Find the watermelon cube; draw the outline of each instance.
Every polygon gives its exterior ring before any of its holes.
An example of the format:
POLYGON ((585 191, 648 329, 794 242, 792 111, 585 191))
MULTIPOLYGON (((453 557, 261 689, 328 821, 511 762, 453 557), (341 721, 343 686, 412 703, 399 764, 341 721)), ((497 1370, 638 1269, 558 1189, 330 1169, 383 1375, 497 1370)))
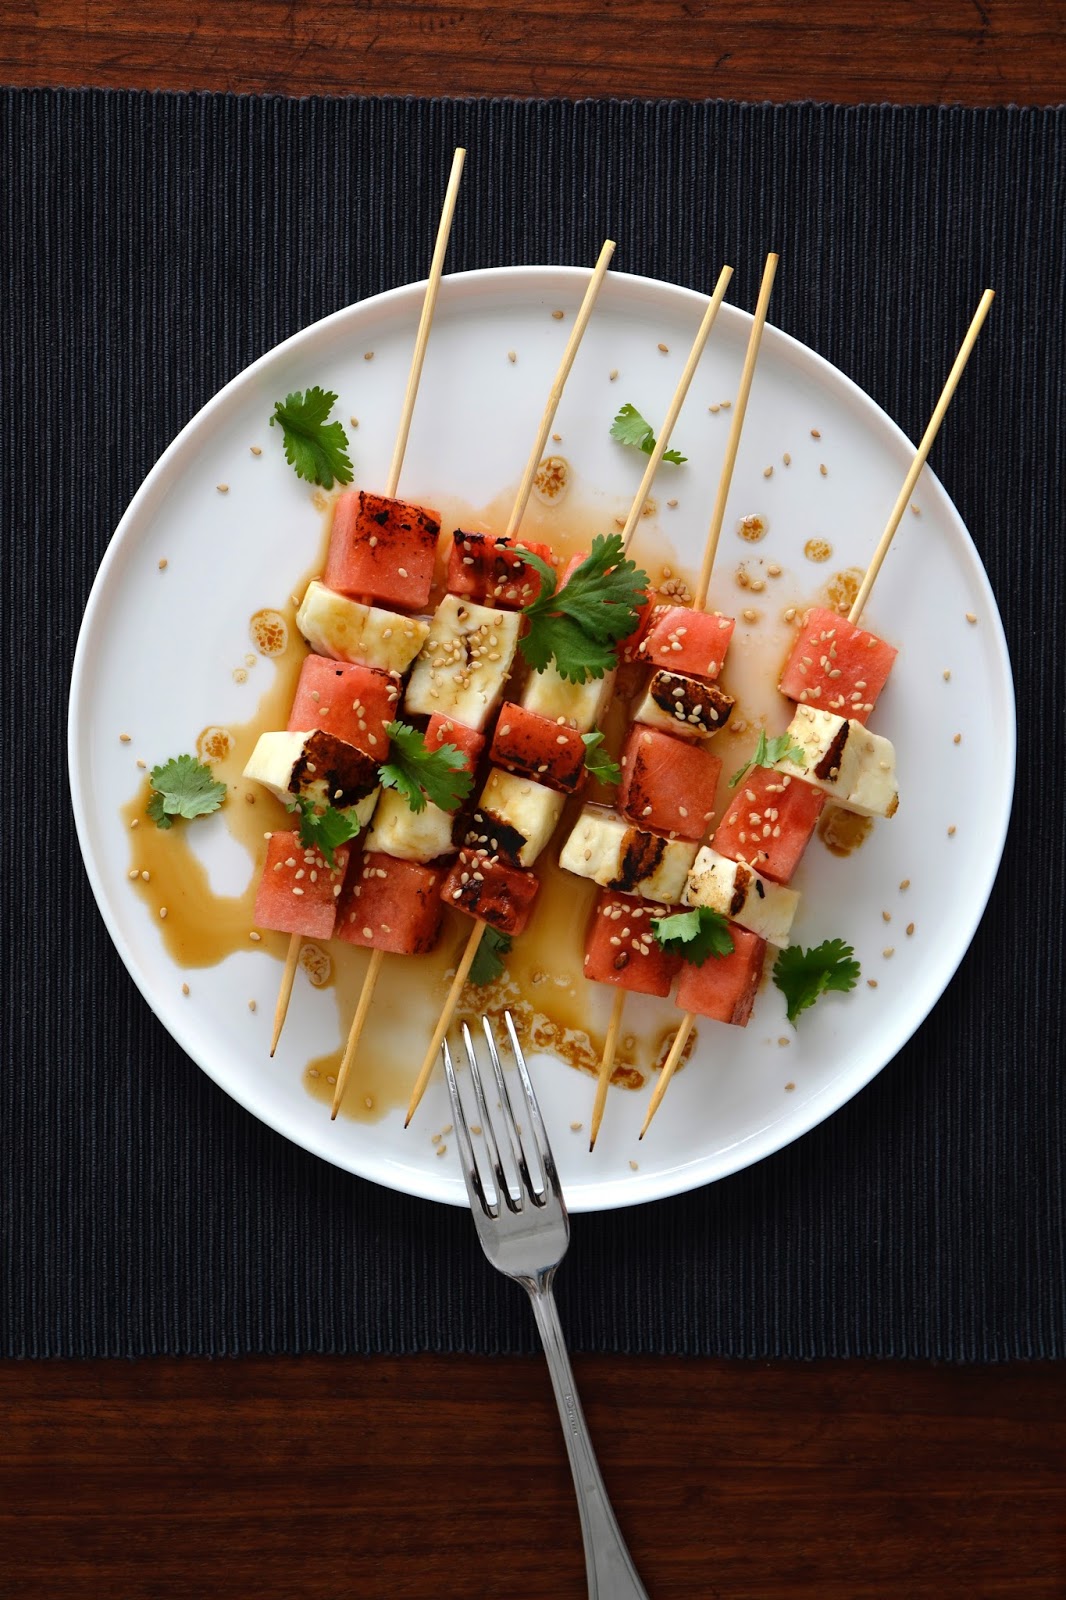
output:
POLYGON ((485 742, 483 734, 449 717, 434 713, 429 720, 425 735, 426 748, 430 750, 439 749, 442 744, 450 744, 463 755, 465 768, 470 774, 474 774, 485 742))
POLYGON ((826 796, 813 785, 773 769, 751 768, 733 795, 711 841, 717 854, 746 863, 777 884, 787 884, 793 875, 824 807, 826 796))
POLYGON ((638 609, 638 621, 634 630, 621 641, 618 648, 618 658, 620 662, 632 664, 643 660, 642 647, 654 613, 657 608, 657 598, 654 591, 648 591, 638 609))
POLYGON ((441 886, 441 898, 444 904, 462 911, 511 936, 519 935, 527 924, 539 887, 539 881, 533 873, 504 863, 483 851, 461 850, 441 886))
POLYGON ((337 914, 337 907, 349 854, 349 845, 340 845, 333 850, 335 866, 330 868, 318 850, 301 844, 295 831, 274 831, 268 842, 266 860, 255 903, 254 918, 259 927, 318 939, 328 939, 333 935, 337 914))
POLYGON ((646 634, 639 646, 638 655, 650 665, 683 672, 693 677, 709 680, 718 677, 735 628, 735 619, 716 613, 710 613, 674 606, 655 606, 646 634))
POLYGON ((426 607, 431 589, 440 524, 438 513, 415 505, 360 490, 352 490, 340 495, 335 504, 324 581, 327 587, 348 596, 395 605, 415 612, 426 607))
POLYGON ((535 542, 455 530, 449 555, 446 585, 450 593, 488 602, 509 609, 522 609, 540 594, 541 577, 534 567, 522 557, 522 548, 530 551, 553 567, 553 554, 549 546, 535 542))
POLYGON ((888 678, 898 650, 830 609, 815 606, 807 611, 778 686, 790 699, 864 724, 888 678))
POLYGON ((288 724, 288 731, 308 731, 316 728, 332 733, 379 763, 387 759, 388 743, 387 724, 395 719, 401 690, 400 679, 394 675, 360 665, 345 663, 310 654, 303 661, 288 724))
POLYGON ((703 745, 694 744, 636 722, 630 728, 621 756, 622 782, 617 803, 624 816, 646 829, 691 841, 701 840, 712 814, 722 762, 703 745))
POLYGON ((490 753, 494 762, 514 773, 531 778, 567 795, 576 792, 584 782, 586 747, 580 733, 561 722, 554 721, 515 703, 505 703, 501 709, 490 753))
POLYGON ((605 891, 599 895, 588 932, 583 974, 588 979, 663 998, 668 995, 674 978, 682 963, 680 957, 666 953, 653 938, 650 919, 664 914, 663 906, 619 892, 605 891))
POLYGON ((700 966, 684 962, 675 1002, 680 1009, 736 1026, 747 1026, 761 978, 767 942, 737 924, 729 923, 729 930, 734 942, 734 952, 724 957, 711 956, 700 966))
POLYGON ((444 870, 367 850, 355 867, 340 904, 335 936, 351 944, 398 954, 415 955, 430 951, 437 940, 442 914, 440 891, 444 870))

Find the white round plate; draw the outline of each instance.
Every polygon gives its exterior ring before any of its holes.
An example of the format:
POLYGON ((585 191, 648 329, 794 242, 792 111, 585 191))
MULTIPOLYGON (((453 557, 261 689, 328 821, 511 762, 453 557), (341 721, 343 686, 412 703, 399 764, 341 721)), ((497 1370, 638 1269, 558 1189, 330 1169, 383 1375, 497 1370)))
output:
MULTIPOLYGON (((405 1133, 400 1109, 371 1124, 330 1117, 300 1082, 307 1053, 267 1055, 277 963, 253 948, 195 976, 195 1006, 186 1001, 150 910, 128 885, 129 837, 119 815, 141 777, 117 731, 134 728, 149 765, 190 747, 205 724, 246 720, 272 666, 261 662, 253 689, 233 683, 234 648, 253 609, 283 600, 317 556, 323 523, 266 424, 276 398, 315 383, 339 392, 338 416, 361 419, 350 438, 357 482, 385 483, 423 290, 412 284, 346 309, 291 338, 231 382, 183 430, 150 473, 116 531, 91 594, 78 645, 70 702, 69 757, 75 817, 89 877, 109 932, 146 1000, 181 1047, 246 1109, 310 1151, 381 1184, 437 1200, 466 1203, 453 1149, 439 1160, 425 1132, 448 1122, 445 1084, 433 1082, 416 1123, 405 1133), (246 1009, 252 987, 264 997, 254 1017, 246 1009)), ((1001 857, 1014 783, 1014 703, 1008 655, 994 599, 973 543, 943 488, 927 469, 882 570, 864 620, 902 649, 871 725, 897 746, 901 809, 846 860, 812 844, 795 880, 804 895, 794 934, 806 946, 837 935, 854 944, 864 975, 854 993, 828 996, 790 1028, 780 993, 765 984, 747 1030, 704 1024, 694 1060, 677 1076, 644 1143, 636 1139, 650 1092, 612 1091, 597 1151, 586 1148, 593 1081, 548 1056, 532 1060, 566 1193, 573 1210, 617 1207, 686 1190, 731 1173, 794 1140, 859 1091, 903 1046, 940 998, 975 933, 1001 857)), ((813 599, 831 571, 866 565, 906 472, 913 447, 869 398, 813 352, 767 327, 733 483, 712 599, 734 612, 749 603, 730 578, 743 558, 781 565, 757 603, 766 615, 813 599), (756 547, 737 539, 737 519, 757 511, 769 529, 756 547), (815 535, 833 547, 829 564, 813 566, 803 547, 815 535)), ((502 504, 517 483, 588 274, 583 269, 532 267, 464 273, 443 281, 401 483, 404 496, 428 503, 502 504)), ((607 278, 554 424, 573 475, 569 504, 611 529, 636 490, 646 458, 608 438, 611 418, 628 401, 654 422, 664 414, 706 300, 678 286, 615 274, 607 278)), ((750 319, 725 305, 673 435, 690 464, 659 469, 656 516, 640 526, 631 552, 638 560, 664 538, 689 572, 698 564, 722 458, 750 319)), ((299 1034, 335 1013, 305 984, 289 1027, 299 1034)), ((594 1032, 601 1032, 610 996, 589 985, 594 1032)), ((744 651, 759 632, 741 622, 731 652, 744 651)), ((930 352, 930 370, 947 372, 953 351, 930 352)), ((662 1000, 651 1004, 665 1026, 676 1013, 662 1000)))

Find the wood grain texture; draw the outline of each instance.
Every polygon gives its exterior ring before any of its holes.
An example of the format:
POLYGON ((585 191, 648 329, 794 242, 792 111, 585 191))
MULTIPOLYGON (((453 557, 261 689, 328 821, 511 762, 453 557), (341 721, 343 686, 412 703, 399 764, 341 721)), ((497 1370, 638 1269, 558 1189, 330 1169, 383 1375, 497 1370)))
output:
MULTIPOLYGON (((530 1600, 580 1600, 585 1591, 578 1521, 547 1373, 540 1360, 407 1358, 0 1365, 0 1592, 6 1598, 63 1594, 69 1600, 211 1594, 215 1600, 356 1594, 390 1600, 511 1594, 530 1600)), ((836 1363, 786 1365, 596 1358, 577 1362, 578 1381, 616 1511, 654 1600, 790 1596, 790 1600, 1055 1595, 1065 1592, 1061 1466, 1066 1445, 1059 1370, 1046 1366, 970 1369, 836 1363)))
POLYGON ((157 0, 145 6, 106 0, 45 0, 39 5, 0 7, 0 81, 15 85, 130 87, 289 94, 369 94, 720 98, 743 100, 1047 105, 1061 101, 1066 83, 1066 9, 1061 0, 874 0, 751 0, 738 7, 710 0, 617 0, 609 6, 582 0, 542 0, 522 7, 496 0, 315 0, 215 0, 210 4, 157 0))

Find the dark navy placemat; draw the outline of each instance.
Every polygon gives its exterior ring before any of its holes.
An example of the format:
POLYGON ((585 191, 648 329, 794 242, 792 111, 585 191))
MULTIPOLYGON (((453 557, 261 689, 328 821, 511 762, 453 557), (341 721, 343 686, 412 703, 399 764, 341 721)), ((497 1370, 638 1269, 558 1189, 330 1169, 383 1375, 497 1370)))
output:
POLYGON ((983 286, 999 294, 933 459, 987 563, 1005 619, 1019 688, 1021 773, 1012 835, 989 913, 948 995, 906 1050, 855 1102, 779 1156, 701 1192, 625 1213, 579 1218, 561 1292, 565 1322, 578 1348, 755 1356, 1051 1357, 1064 1353, 1063 940, 1066 597, 1062 492, 1066 112, 703 104, 309 101, 92 92, 0 91, 0 320, 4 825, 3 899, 7 976, 0 1069, 0 1352, 27 1355, 531 1349, 525 1298, 483 1264, 468 1217, 349 1178, 292 1147, 231 1104, 169 1040, 132 987, 94 910, 69 821, 64 760, 67 686, 76 630, 93 575, 124 506, 166 443, 216 389, 285 335, 352 301, 422 275, 453 145, 470 148, 448 270, 528 262, 591 263, 605 234, 620 241, 615 266, 706 289, 723 258, 739 267, 731 299, 751 306, 767 247, 782 253, 773 320, 845 370, 915 438, 983 286))

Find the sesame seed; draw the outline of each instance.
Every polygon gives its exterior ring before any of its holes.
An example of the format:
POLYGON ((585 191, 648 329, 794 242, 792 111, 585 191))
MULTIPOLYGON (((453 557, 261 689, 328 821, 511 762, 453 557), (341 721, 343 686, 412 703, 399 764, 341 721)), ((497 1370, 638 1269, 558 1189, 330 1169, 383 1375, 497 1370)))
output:
POLYGON ((977 618, 975 614, 971 612, 967 612, 965 615, 967 622, 971 624, 976 624, 977 618))
POLYGON ((517 360, 517 356, 515 350, 509 350, 507 353, 507 358, 510 363, 514 364, 517 360))
POLYGON ((257 1002, 253 999, 248 1000, 248 1008, 250 1012, 254 1013, 257 1009, 257 1002))
POLYGON ((953 738, 953 743, 958 746, 961 743, 962 737, 961 733, 956 733, 953 738))
POLYGON ((216 485, 218 493, 223 494, 227 494, 229 491, 229 485, 226 483, 220 483, 216 485))
POLYGON ((882 917, 884 922, 887 923, 891 921, 891 913, 886 910, 882 910, 882 917))
POLYGON ((894 947, 885 947, 882 953, 884 958, 887 959, 891 958, 894 954, 894 947))
POLYGON ((183 982, 181 987, 181 991, 184 996, 188 996, 190 992, 190 988, 187 982, 183 982))
POLYGON ((659 342, 657 346, 658 350, 662 353, 669 353, 669 347, 665 343, 659 342))
POLYGON ((364 361, 371 361, 374 357, 374 351, 370 351, 364 352, 364 361))
POLYGON ((262 449, 257 445, 252 445, 250 448, 250 452, 253 456, 258 457, 262 455, 262 449))
POLYGON ((950 681, 951 675, 950 669, 944 669, 942 674, 944 681, 950 681))
POLYGON ((820 430, 813 428, 810 431, 810 436, 815 439, 820 439, 821 435, 820 430))
POLYGON ((910 878, 905 878, 900 883, 899 887, 901 891, 906 891, 910 886, 910 878))
POLYGON ((956 826, 953 824, 948 826, 947 830, 947 834, 949 837, 953 837, 957 831, 956 826))
POLYGON ((257 931, 251 930, 248 937, 254 942, 261 942, 261 936, 257 931))
POLYGON ((905 931, 906 931, 907 936, 912 936, 914 932, 915 928, 915 924, 911 921, 907 926, 905 931))
POLYGON ((564 313, 561 309, 557 309, 552 311, 551 315, 554 320, 562 320, 564 313))
POLYGON ((773 474, 774 469, 772 465, 768 465, 763 472, 764 479, 769 479, 773 474))
POLYGON ((120 742, 127 743, 131 742, 131 735, 122 731, 119 735, 120 742))

